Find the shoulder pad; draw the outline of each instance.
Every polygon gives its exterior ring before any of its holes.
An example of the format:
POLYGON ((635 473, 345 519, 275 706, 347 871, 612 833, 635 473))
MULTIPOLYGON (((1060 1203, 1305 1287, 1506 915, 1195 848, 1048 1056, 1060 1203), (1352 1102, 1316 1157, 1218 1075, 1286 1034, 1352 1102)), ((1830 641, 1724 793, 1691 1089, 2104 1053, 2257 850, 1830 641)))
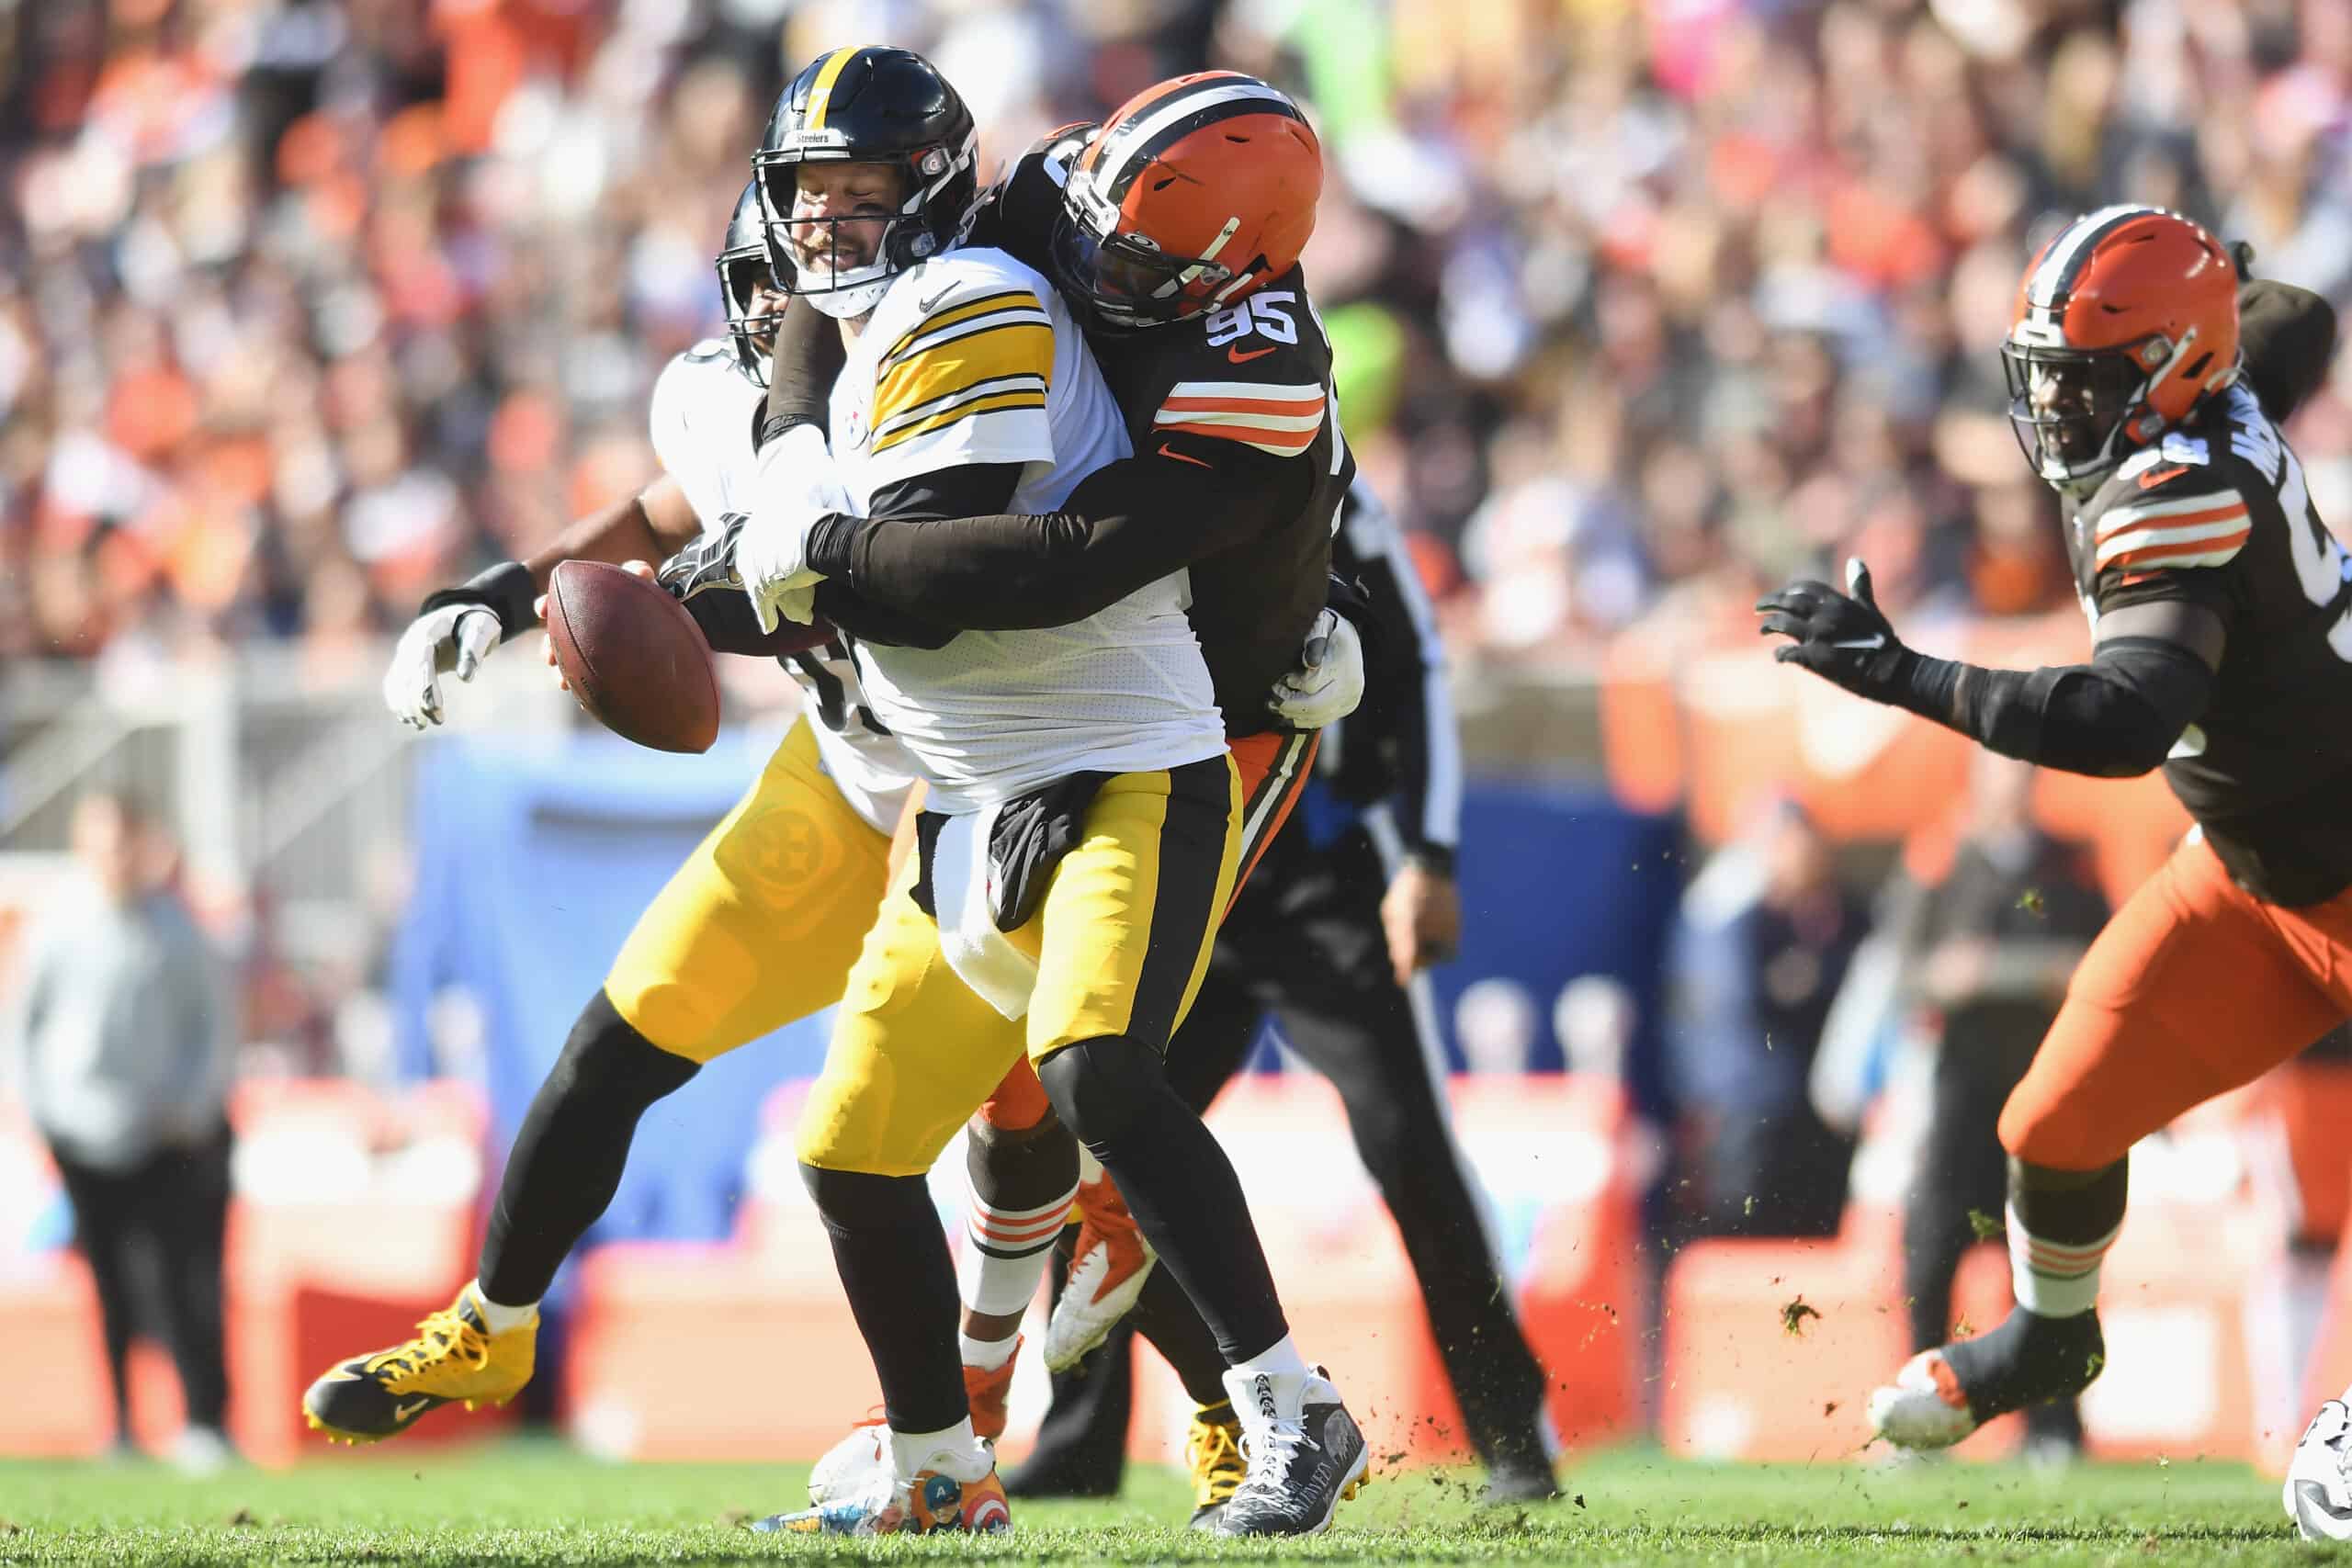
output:
POLYGON ((2081 519, 2090 534, 2094 571, 2140 573, 2159 570, 2220 566, 2233 558, 2251 535, 2251 518, 2244 495, 2210 468, 2176 464, 2152 466, 2128 480, 2121 470, 2094 499, 2081 519))
POLYGON ((2140 449, 2120 465, 2115 479, 2144 482, 2144 476, 2159 468, 2172 469, 2211 466, 2211 446, 2204 436, 2182 432, 2173 432, 2165 434, 2157 445, 2140 449))
POLYGON ((908 291, 912 309, 899 320, 906 322, 879 360, 878 370, 884 376, 901 364, 948 343, 1008 327, 1046 328, 1048 334, 1045 355, 1050 361, 1053 320, 1045 304, 1045 293, 1034 274, 1000 250, 978 248, 958 251, 910 272, 900 287, 908 291))

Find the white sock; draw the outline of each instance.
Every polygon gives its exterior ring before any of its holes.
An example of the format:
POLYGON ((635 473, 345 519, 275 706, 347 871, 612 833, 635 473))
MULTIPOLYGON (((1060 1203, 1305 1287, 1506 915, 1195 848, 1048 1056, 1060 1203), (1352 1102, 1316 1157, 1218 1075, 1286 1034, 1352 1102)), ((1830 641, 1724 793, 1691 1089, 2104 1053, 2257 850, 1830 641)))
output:
POLYGON ((1311 1375, 1314 1370, 1304 1359, 1289 1335, 1285 1334, 1280 1340, 1257 1355, 1233 1364, 1232 1371, 1251 1375, 1302 1376, 1311 1375))
POLYGON ((2104 1255, 2120 1233, 2120 1226, 2089 1246, 2059 1244, 2034 1237, 2027 1232, 2013 1203, 2007 1210, 2007 1243, 2011 1259, 2013 1292, 2018 1305, 2042 1317, 2063 1318, 2091 1311, 2097 1304, 2104 1255))
POLYGON ((989 1317, 1024 1312, 1038 1292, 1053 1246, 1068 1220, 1075 1188, 1047 1203, 1022 1211, 1001 1210, 987 1204, 976 1194, 967 1194, 967 1246, 958 1265, 960 1295, 967 1309, 989 1317))
POLYGON ((467 1287, 473 1294, 486 1328, 493 1335, 536 1323, 537 1316, 537 1301, 517 1305, 494 1303, 482 1291, 477 1279, 467 1287))
POLYGON ((920 1433, 889 1432, 894 1472, 900 1485, 910 1483, 925 1470, 933 1470, 964 1483, 983 1480, 993 1464, 992 1455, 978 1443, 968 1416, 949 1428, 920 1433))
POLYGON ((964 1365, 989 1371, 998 1370, 1012 1359, 1020 1341, 1018 1333, 997 1342, 977 1340, 967 1334, 958 1333, 959 1348, 964 1365))

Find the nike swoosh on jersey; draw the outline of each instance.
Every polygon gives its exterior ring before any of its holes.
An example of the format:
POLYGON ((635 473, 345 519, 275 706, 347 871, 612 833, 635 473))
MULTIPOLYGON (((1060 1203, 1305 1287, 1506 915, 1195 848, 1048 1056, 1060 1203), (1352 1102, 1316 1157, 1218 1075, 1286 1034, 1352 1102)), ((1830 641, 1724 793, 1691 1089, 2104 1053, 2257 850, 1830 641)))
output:
POLYGON ((2153 468, 2138 477, 2137 485, 2143 490, 2154 488, 2187 471, 2186 466, 2153 468))
POLYGON ((1237 364, 1243 364, 1274 352, 1274 348, 1271 346, 1244 353, 1238 346, 1229 349, 1227 356, 1230 363, 1237 364))
POLYGON ((1164 443, 1158 449, 1159 455, 1177 460, 1206 468, 1214 466, 1199 458, 1179 452, 1164 443))

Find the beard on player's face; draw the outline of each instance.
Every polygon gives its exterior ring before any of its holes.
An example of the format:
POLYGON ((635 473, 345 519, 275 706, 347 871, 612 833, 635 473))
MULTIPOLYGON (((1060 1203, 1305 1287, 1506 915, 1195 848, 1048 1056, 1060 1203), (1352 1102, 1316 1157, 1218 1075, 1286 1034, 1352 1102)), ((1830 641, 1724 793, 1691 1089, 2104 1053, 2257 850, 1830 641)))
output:
POLYGON ((890 226, 904 198, 905 175, 895 166, 879 164, 802 164, 787 231, 796 267, 811 283, 821 286, 842 275, 873 265, 879 257, 890 226))

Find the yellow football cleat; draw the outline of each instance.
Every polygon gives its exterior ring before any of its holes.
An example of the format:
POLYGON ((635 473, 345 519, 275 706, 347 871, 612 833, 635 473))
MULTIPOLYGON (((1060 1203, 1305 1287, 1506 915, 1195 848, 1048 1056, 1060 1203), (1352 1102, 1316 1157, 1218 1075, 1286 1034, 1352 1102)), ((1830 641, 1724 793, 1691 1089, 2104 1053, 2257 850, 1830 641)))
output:
POLYGON ((372 1442, 401 1434, 430 1410, 461 1401, 469 1411, 484 1404, 503 1405, 526 1385, 534 1372, 537 1316, 501 1333, 489 1333, 475 1286, 468 1285, 449 1309, 431 1314, 419 1324, 417 1337, 401 1346, 345 1360, 311 1383, 302 1401, 308 1427, 349 1443, 372 1442))
POLYGON ((1240 1445, 1241 1427, 1228 1400, 1195 1412, 1186 1436, 1186 1460, 1194 1488, 1195 1506, 1188 1524, 1193 1530, 1214 1531, 1217 1516, 1248 1474, 1248 1462, 1240 1445))

